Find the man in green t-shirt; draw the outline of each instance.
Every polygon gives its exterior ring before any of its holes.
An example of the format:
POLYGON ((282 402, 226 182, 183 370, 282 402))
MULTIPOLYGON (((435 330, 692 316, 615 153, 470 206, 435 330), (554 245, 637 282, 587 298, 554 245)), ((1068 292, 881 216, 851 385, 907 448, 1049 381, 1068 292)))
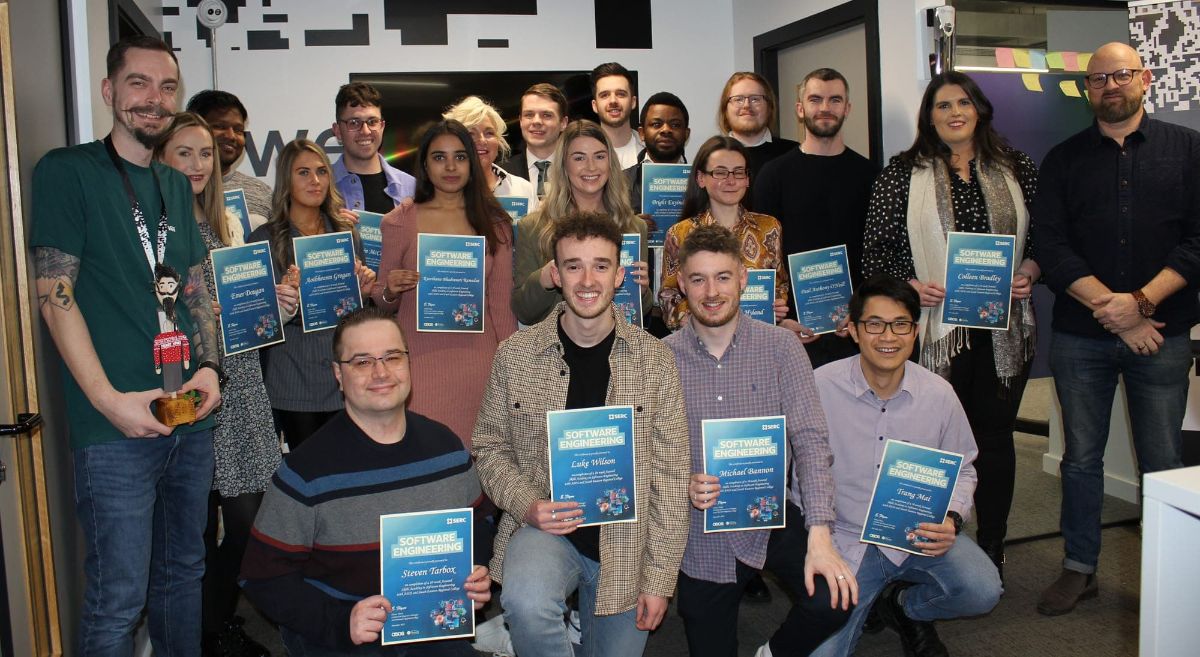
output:
POLYGON ((32 246, 35 252, 37 292, 42 316, 63 360, 68 423, 74 459, 76 505, 86 542, 86 590, 80 619, 78 655, 131 655, 134 629, 144 607, 149 609, 149 630, 156 654, 200 655, 200 611, 207 498, 213 471, 210 411, 220 402, 220 368, 212 303, 203 280, 204 244, 193 218, 191 185, 183 175, 151 159, 153 146, 172 121, 179 84, 179 67, 169 46, 155 38, 141 37, 117 43, 110 49, 101 93, 113 112, 113 128, 106 140, 51 151, 38 164, 34 173, 32 246), (191 357, 178 393, 199 392, 195 422, 175 427, 163 425, 150 410, 163 394, 163 377, 155 372, 155 338, 176 329, 190 340, 191 357), (173 267, 183 281, 172 323, 160 310, 153 283, 155 266, 173 267))

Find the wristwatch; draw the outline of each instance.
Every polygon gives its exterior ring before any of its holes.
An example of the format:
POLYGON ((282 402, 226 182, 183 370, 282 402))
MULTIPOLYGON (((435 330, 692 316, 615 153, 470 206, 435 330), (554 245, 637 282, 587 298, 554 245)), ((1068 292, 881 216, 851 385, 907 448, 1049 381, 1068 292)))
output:
POLYGON ((955 533, 957 535, 961 533, 964 523, 962 516, 957 511, 947 511, 947 517, 951 519, 954 525, 955 533))
POLYGON ((1131 295, 1137 303, 1139 313, 1143 318, 1151 318, 1156 310, 1156 305, 1147 298, 1141 289, 1132 292, 1131 295))
POLYGON ((223 388, 226 384, 228 380, 228 376, 220 365, 212 361, 203 361, 197 365, 197 373, 200 369, 207 368, 212 369, 217 375, 219 387, 223 388))

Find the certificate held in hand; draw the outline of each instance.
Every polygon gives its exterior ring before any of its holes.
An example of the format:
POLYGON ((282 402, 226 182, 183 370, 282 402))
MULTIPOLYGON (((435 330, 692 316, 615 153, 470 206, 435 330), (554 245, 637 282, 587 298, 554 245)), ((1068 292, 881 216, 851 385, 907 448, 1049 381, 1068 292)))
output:
POLYGON ((299 290, 302 325, 306 333, 334 328, 341 317, 361 307, 361 292, 355 270, 355 261, 353 233, 349 231, 293 238, 296 263, 300 270, 299 290))
POLYGON ((474 604, 467 596, 464 586, 473 569, 473 509, 462 509, 380 515, 380 556, 381 590, 393 607, 385 620, 381 640, 384 645, 475 636, 474 604))
POLYGON ((1015 236, 1007 235, 949 232, 947 236, 947 264, 945 276, 945 298, 942 305, 942 322, 946 324, 993 330, 1008 330, 1015 245, 1015 236))
POLYGON ((223 354, 227 356, 264 347, 285 341, 275 288, 274 272, 269 242, 263 241, 244 245, 214 249, 210 252, 216 292, 216 300, 221 307, 220 320, 223 354))
POLYGON ((922 540, 915 533, 921 523, 943 523, 945 519, 963 460, 963 455, 905 442, 889 439, 886 444, 860 538, 862 542, 871 543, 925 556, 913 542, 922 540))
POLYGON ((786 419, 783 415, 769 417, 702 420, 702 440, 704 452, 703 473, 718 477, 721 489, 715 505, 704 511, 704 533, 780 528, 785 526, 787 460, 786 419))
POLYGON ((417 241, 417 261, 420 278, 416 287, 417 315, 417 330, 425 332, 484 333, 485 316, 485 274, 486 238, 479 236, 451 235, 419 233, 417 241))
POLYGON ((635 454, 634 411, 632 406, 611 406, 547 412, 547 423, 551 502, 578 502, 584 512, 580 526, 637 521, 635 474, 635 454))

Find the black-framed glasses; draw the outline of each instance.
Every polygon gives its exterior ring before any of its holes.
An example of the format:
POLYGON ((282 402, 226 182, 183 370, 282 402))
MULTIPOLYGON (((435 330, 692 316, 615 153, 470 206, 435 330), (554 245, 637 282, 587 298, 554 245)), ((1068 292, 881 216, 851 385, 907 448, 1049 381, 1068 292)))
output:
POLYGON ((736 106, 742 106, 748 103, 752 106, 761 106, 765 101, 765 95, 759 94, 755 94, 751 95, 735 95, 728 98, 727 103, 736 106))
POLYGON ((857 324, 861 325, 868 334, 883 334, 887 328, 891 328, 893 334, 899 336, 911 334, 917 322, 910 320, 901 320, 887 321, 876 319, 869 319, 856 322, 857 324))
POLYGON ((367 119, 351 118, 338 121, 344 124, 351 131, 356 132, 361 130, 365 126, 373 130, 378 129, 382 129, 386 124, 386 120, 376 117, 371 117, 367 119))
POLYGON ((1134 69, 1124 68, 1108 73, 1096 73, 1088 74, 1085 78, 1086 84, 1093 89, 1101 89, 1105 87, 1110 78, 1114 80, 1118 86, 1125 86, 1131 83, 1137 73, 1139 73, 1145 69, 1134 69))
POLYGON ((402 366, 407 359, 409 352, 405 350, 392 350, 380 356, 356 355, 346 360, 336 360, 335 362, 348 366, 354 372, 364 374, 373 371, 376 362, 380 362, 389 370, 395 370, 402 366))
POLYGON ((741 180, 748 177, 748 171, 744 168, 738 168, 731 170, 723 168, 715 168, 715 169, 702 172, 713 178, 719 180, 724 180, 730 177, 736 180, 741 180))

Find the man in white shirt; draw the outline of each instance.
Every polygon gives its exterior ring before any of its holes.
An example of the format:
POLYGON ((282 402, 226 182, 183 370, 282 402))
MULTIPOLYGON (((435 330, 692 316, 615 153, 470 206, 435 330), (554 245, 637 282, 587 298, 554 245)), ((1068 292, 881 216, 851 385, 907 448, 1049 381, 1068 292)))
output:
POLYGON ((567 100, 561 90, 549 83, 538 83, 527 89, 522 96, 520 114, 520 127, 526 150, 511 157, 499 164, 505 171, 528 180, 535 185, 538 198, 544 197, 549 167, 560 136, 567 124, 567 100))
POLYGON ((602 128, 610 140, 622 169, 627 169, 637 163, 638 153, 645 147, 640 137, 632 125, 633 110, 638 106, 631 73, 619 63, 611 62, 597 66, 591 73, 592 109, 598 115, 602 128))

